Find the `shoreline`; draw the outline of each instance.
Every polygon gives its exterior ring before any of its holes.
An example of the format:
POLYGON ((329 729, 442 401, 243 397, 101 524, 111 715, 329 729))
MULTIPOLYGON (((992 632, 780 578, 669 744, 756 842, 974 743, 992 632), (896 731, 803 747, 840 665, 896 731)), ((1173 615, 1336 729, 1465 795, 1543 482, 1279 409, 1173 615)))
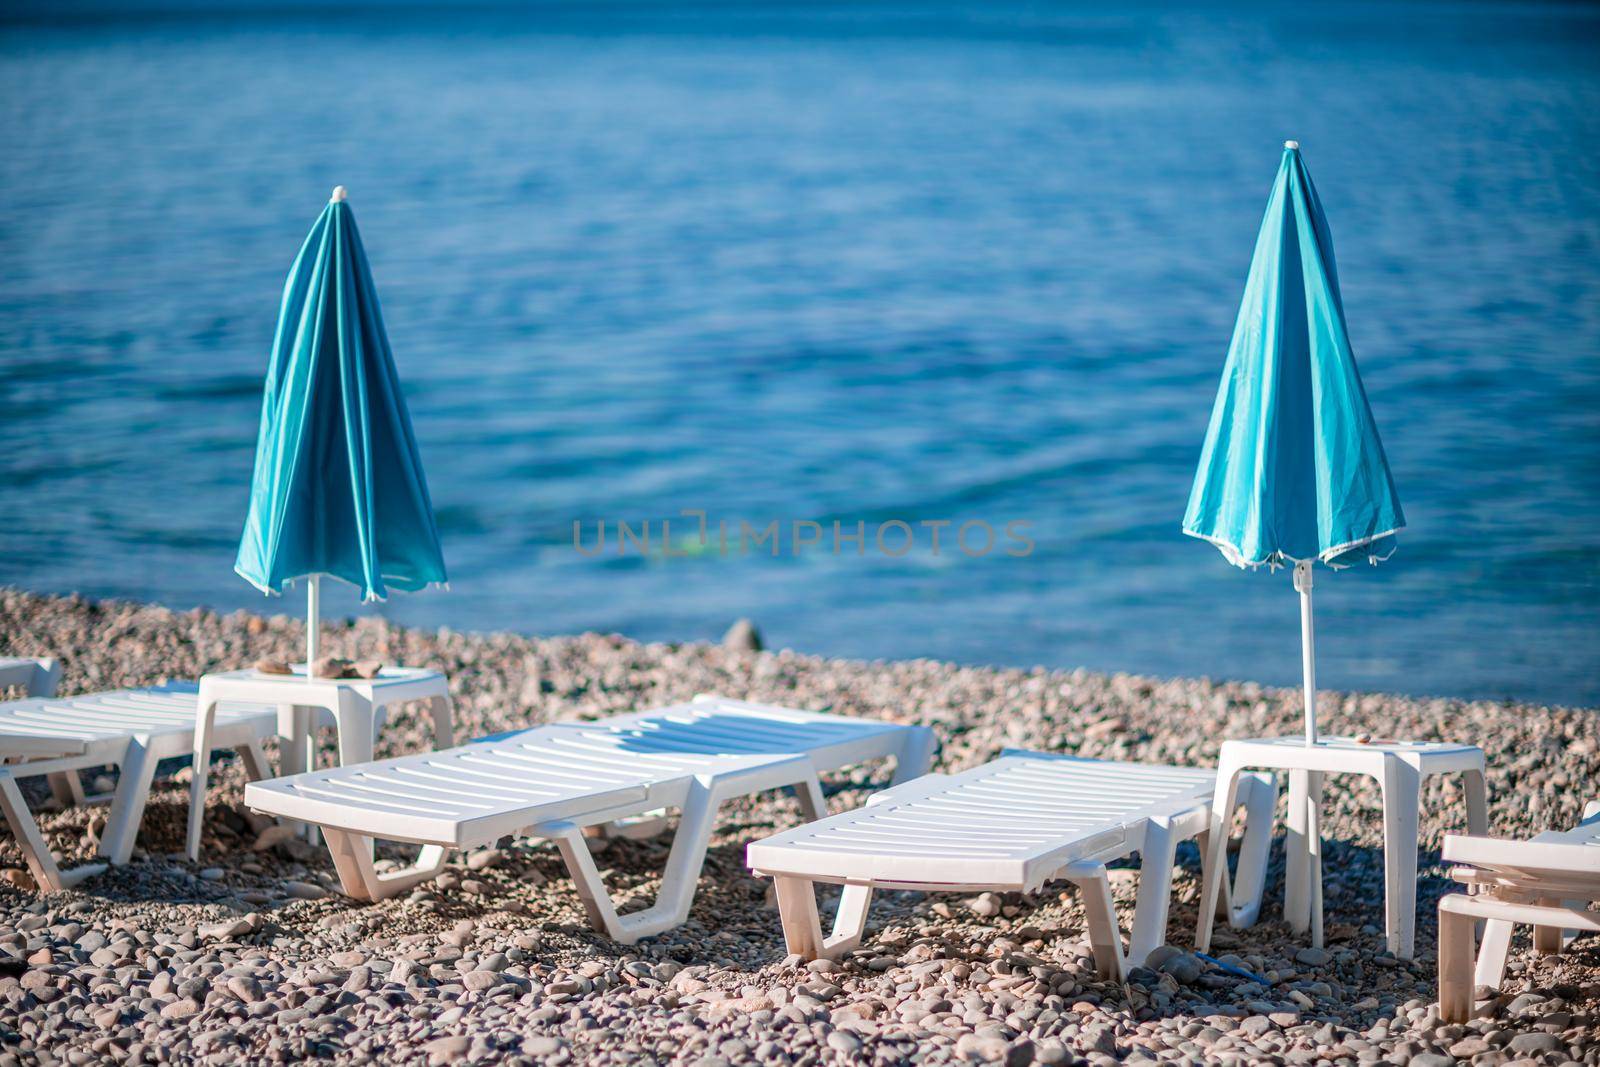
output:
MULTIPOLYGON (((269 635, 270 647, 301 661, 304 657, 304 614, 291 611, 220 610, 203 604, 189 609, 172 608, 160 602, 72 593, 35 592, 16 586, 0 585, 0 655, 58 655, 26 627, 17 629, 34 611, 55 612, 47 604, 72 605, 72 609, 115 617, 142 616, 153 610, 175 619, 203 620, 230 629, 238 619, 249 620, 251 637, 269 635)), ((1138 684, 1190 683, 1211 689, 1235 689, 1300 701, 1298 680, 1276 685, 1243 677, 1149 673, 1141 671, 964 661, 927 656, 866 659, 805 651, 787 647, 758 650, 804 662, 858 668, 898 664, 916 664, 954 672, 980 672, 1019 677, 1052 676, 1123 680, 1138 684)), ((496 646, 520 642, 549 643, 602 639, 647 649, 726 648, 715 640, 648 641, 617 632, 596 630, 546 635, 513 629, 481 630, 391 622, 376 616, 323 615, 323 641, 338 640, 341 634, 359 631, 357 649, 380 647, 385 634, 408 632, 468 639, 496 646)), ((1483 707, 1516 707, 1559 712, 1600 713, 1600 704, 1553 703, 1513 696, 1468 696, 1445 693, 1413 693, 1382 689, 1331 689, 1318 687, 1318 711, 1353 698, 1372 698, 1406 704, 1436 706, 1447 703, 1468 712, 1483 707)), ((204 669, 249 666, 250 649, 223 645, 218 663, 204 669)), ((277 597, 263 601, 279 607, 294 603, 289 598, 277 597)))
MULTIPOLYGON (((480 1056, 524 1062, 889 1062, 1098 1062, 1149 1055, 1182 1060, 1600 1062, 1600 938, 1580 939, 1565 956, 1532 957, 1519 933, 1505 992, 1484 1020, 1443 1028, 1431 1012, 1436 898, 1452 888, 1436 859, 1441 833, 1464 826, 1464 801, 1454 781, 1431 779, 1423 793, 1417 960, 1397 961, 1383 952, 1381 830, 1374 782, 1330 778, 1326 814, 1328 948, 1318 953, 1279 921, 1282 860, 1275 857, 1260 924, 1220 935, 1215 954, 1266 980, 1256 984, 1190 955, 1199 881, 1193 847, 1181 851, 1168 937, 1176 952, 1123 987, 1098 981, 1086 960, 1081 906, 1071 890, 1023 897, 880 893, 862 949, 837 966, 793 966, 762 882, 743 869, 743 845, 799 818, 792 800, 775 796, 730 806, 717 833, 688 924, 635 946, 620 946, 586 929, 580 904, 552 849, 527 843, 456 859, 438 885, 371 906, 338 897, 326 852, 291 841, 251 851, 262 827, 239 804, 243 777, 225 766, 211 791, 205 827, 214 868, 181 862, 185 773, 156 785, 134 863, 48 899, 0 883, 0 954, 19 961, 0 971, 0 1022, 31 1049, 140 1062, 158 1046, 175 1063, 218 1054, 273 1060, 298 1055, 440 1063, 480 1056)), ((1222 739, 1299 731, 1299 691, 1235 682, 959 666, 926 660, 865 662, 687 644, 642 644, 598 633, 556 638, 406 628, 370 618, 324 625, 325 653, 444 669, 457 703, 458 740, 559 718, 588 717, 685 699, 701 691, 933 726, 942 744, 935 770, 965 769, 1010 746, 1157 762, 1212 766, 1222 739)), ((1488 753, 1491 832, 1522 835, 1572 824, 1600 781, 1600 716, 1595 709, 1325 691, 1318 702, 1329 731, 1472 742, 1488 753)), ((304 641, 300 619, 36 595, 0 589, 0 653, 62 656, 62 694, 158 682, 293 653, 304 641)), ((614 886, 651 896, 668 838, 600 844, 614 886)), ((45 837, 69 864, 88 857, 101 808, 40 813, 45 837)), ((380 735, 379 756, 423 748, 423 723, 401 710, 380 735)), ((858 805, 883 776, 859 769, 829 781, 832 808, 858 805)), ((1113 872, 1119 906, 1130 906, 1136 877, 1113 872)), ((9 837, 0 840, 0 868, 22 866, 9 837)))

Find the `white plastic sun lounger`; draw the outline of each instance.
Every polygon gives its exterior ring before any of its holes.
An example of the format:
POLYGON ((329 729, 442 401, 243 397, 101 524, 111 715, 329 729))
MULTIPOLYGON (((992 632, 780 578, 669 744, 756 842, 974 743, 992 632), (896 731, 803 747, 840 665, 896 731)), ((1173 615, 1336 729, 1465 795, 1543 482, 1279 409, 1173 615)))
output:
MULTIPOLYGON (((196 686, 179 684, 165 687, 113 691, 68 698, 36 698, 0 703, 0 807, 39 886, 56 891, 105 869, 103 864, 91 864, 66 872, 59 871, 22 796, 16 780, 41 774, 70 781, 79 801, 84 801, 77 783, 79 770, 116 765, 121 775, 111 797, 88 798, 89 802, 110 799, 108 823, 98 852, 112 863, 121 864, 129 860, 157 765, 163 759, 190 754, 197 696, 196 686)), ((218 710, 216 747, 239 750, 248 776, 258 779, 270 773, 258 743, 275 728, 275 710, 261 705, 227 705, 218 710)))
MULTIPOLYGON (((0 689, 21 688, 25 697, 52 697, 56 694, 61 674, 60 660, 48 657, 0 657, 0 689)), ((81 804, 85 801, 76 773, 59 773, 48 776, 52 792, 56 800, 65 806, 81 804)))
POLYGON ((1446 835, 1441 859, 1462 865, 1451 870, 1452 877, 1470 887, 1468 894, 1446 895, 1439 902, 1439 988, 1441 1021, 1466 1023, 1472 1014, 1474 986, 1501 987, 1514 923, 1531 924, 1535 950, 1546 955, 1562 951, 1568 930, 1600 932, 1600 913, 1589 908, 1600 900, 1600 801, 1588 803, 1581 823, 1570 831, 1547 831, 1525 841, 1480 836, 1446 835), (1486 920, 1482 944, 1474 966, 1474 930, 1478 920, 1486 920))
POLYGON ((544 726, 439 751, 249 784, 245 801, 255 810, 318 825, 327 840, 345 895, 368 901, 390 896, 437 874, 449 849, 471 849, 510 835, 547 838, 557 844, 595 928, 626 944, 676 926, 687 917, 718 809, 728 798, 792 786, 808 819, 826 813, 816 774, 873 759, 896 757, 896 779, 922 774, 931 759, 934 735, 927 729, 702 696, 690 703, 595 721, 544 726), (662 810, 675 807, 682 813, 656 903, 635 913, 619 915, 591 858, 581 829, 662 810), (369 837, 411 842, 425 846, 412 868, 380 874, 372 863, 369 837))
MULTIPOLYGON (((1055 879, 1075 882, 1084 893, 1091 943, 1100 973, 1121 979, 1129 964, 1139 964, 1164 941, 1175 847, 1180 841, 1208 833, 1214 773, 1209 770, 1095 760, 1026 752, 1007 752, 997 760, 957 775, 933 775, 877 795, 865 807, 777 834, 748 846, 748 864, 756 874, 774 877, 788 950, 810 958, 839 956, 861 943, 872 889, 976 892, 985 890, 1033 892, 1055 879), (1143 859, 1130 952, 1124 956, 1105 863, 1139 851, 1143 859), (844 886, 831 936, 823 938, 813 885, 818 881, 844 886)), ((1239 861, 1236 891, 1254 895, 1246 912, 1253 920, 1264 884, 1275 785, 1270 775, 1253 774, 1240 785, 1249 825, 1239 861)))

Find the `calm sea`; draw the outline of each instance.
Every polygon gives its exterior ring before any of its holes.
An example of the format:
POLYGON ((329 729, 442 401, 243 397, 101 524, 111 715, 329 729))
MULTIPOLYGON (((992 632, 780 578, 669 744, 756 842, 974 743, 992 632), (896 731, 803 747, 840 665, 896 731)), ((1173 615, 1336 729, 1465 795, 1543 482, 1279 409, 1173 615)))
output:
POLYGON ((333 611, 377 610, 406 622, 556 634, 596 628, 656 641, 714 638, 737 616, 753 617, 772 644, 833 655, 1089 668, 1294 682, 1298 676, 1297 606, 1287 573, 1240 573, 1178 526, 1281 140, 1299 138, 1333 226, 1353 340, 1411 526, 1388 565, 1319 576, 1320 681, 1326 686, 1600 705, 1600 15, 1576 5, 1187 6, 678 4, 74 19, 0 24, 0 582, 37 590, 298 612, 298 598, 267 603, 230 571, 245 504, 263 371, 284 273, 334 183, 346 183, 363 230, 441 521, 453 586, 361 610, 347 591, 330 596, 333 611), (904 521, 924 534, 904 557, 818 551, 644 560, 574 551, 573 520, 660 524, 684 508, 736 523, 904 521), (1031 522, 1032 555, 931 553, 922 521, 1031 522))

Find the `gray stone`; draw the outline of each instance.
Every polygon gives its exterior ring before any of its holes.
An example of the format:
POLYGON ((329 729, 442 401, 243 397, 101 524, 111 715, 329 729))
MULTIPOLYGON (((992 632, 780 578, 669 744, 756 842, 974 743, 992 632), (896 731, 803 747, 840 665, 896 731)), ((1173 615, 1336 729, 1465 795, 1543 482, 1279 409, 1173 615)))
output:
POLYGON ((827 1041, 829 1047, 848 1056, 853 1056, 860 1051, 862 1044, 860 1038, 844 1030, 834 1030, 828 1034, 827 1041))
POLYGON ((1160 972, 1168 974, 1181 984, 1186 985, 1194 984, 1206 970, 1206 964, 1195 955, 1188 953, 1178 953, 1165 960, 1158 968, 1160 972))
POLYGON ((170 1002, 164 1006, 159 1013, 163 1019, 174 1020, 181 1020, 197 1014, 200 1010, 200 1005, 193 997, 187 997, 170 1002))
POLYGON ((993 918, 1000 914, 1002 906, 1001 898, 993 892, 985 892, 968 900, 967 907, 975 914, 984 918, 993 918))
POLYGON ((227 983, 227 989, 242 1001, 250 1005, 262 999, 262 988, 258 980, 252 977, 240 975, 229 979, 227 983))
POLYGON ((1511 1052, 1523 1055, 1532 1055, 1556 1051, 1564 1047, 1562 1041, 1554 1034, 1538 1032, 1529 1032, 1513 1036, 1507 1046, 1511 1052))
POLYGON ((497 972, 483 970, 473 970, 462 976, 462 983, 469 990, 480 992, 492 988, 500 983, 503 979, 497 972))
POLYGON ((296 899, 313 900, 322 899, 328 895, 327 890, 320 886, 302 881, 288 881, 282 884, 282 888, 286 895, 296 899))
POLYGON ((758 629, 750 619, 741 618, 734 623, 724 635, 723 646, 729 650, 743 652, 758 652, 763 650, 764 644, 758 629))
POLYGON ((534 1036, 523 1039, 522 1046, 523 1052, 530 1056, 539 1057, 552 1056, 567 1047, 565 1042, 558 1038, 550 1036, 534 1036))
POLYGON ((1456 1067, 1457 1060, 1449 1055, 1427 1052, 1423 1052, 1411 1057, 1408 1062, 1408 1067, 1456 1067))
POLYGON ((209 940, 232 940, 249 934, 252 929, 251 924, 244 916, 215 923, 202 925, 196 929, 199 937, 209 940))

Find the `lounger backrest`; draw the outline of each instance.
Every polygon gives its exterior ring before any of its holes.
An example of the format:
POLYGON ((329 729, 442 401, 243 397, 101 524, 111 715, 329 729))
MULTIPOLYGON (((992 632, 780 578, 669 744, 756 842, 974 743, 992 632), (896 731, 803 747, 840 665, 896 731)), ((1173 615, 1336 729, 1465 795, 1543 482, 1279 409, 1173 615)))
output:
POLYGON ((749 846, 750 866, 765 873, 792 873, 910 884, 1017 885, 1035 888, 1067 862, 1116 853, 1138 835, 1145 819, 1180 813, 1208 801, 1215 781, 1212 771, 1013 754, 960 774, 920 779, 881 795, 869 806, 790 830, 749 846))
POLYGON ((591 725, 629 736, 642 748, 727 757, 788 757, 811 754, 827 756, 829 765, 838 765, 834 751, 902 728, 890 723, 765 705, 704 695, 691 703, 609 718, 591 725))
POLYGON ((1559 881, 1569 883, 1576 879, 1583 885, 1593 884, 1600 892, 1600 818, 1590 818, 1571 830, 1544 832, 1529 840, 1453 835, 1445 836, 1441 852, 1444 861, 1491 871, 1513 882, 1559 881))

